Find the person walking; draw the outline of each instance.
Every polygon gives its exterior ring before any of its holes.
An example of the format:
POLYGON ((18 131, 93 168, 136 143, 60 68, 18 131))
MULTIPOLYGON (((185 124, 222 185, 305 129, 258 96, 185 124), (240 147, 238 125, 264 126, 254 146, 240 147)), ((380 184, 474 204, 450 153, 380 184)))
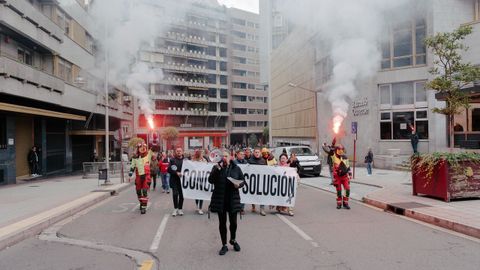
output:
POLYGON ((152 158, 150 164, 150 171, 151 177, 153 184, 153 190, 155 190, 156 189, 157 177, 159 170, 159 166, 158 155, 154 153, 153 155, 152 153, 152 158))
MULTIPOLYGON (((287 155, 286 153, 282 153, 279 158, 279 162, 278 166, 283 167, 292 167, 287 155)), ((284 206, 277 206, 276 209, 279 213, 283 214, 287 214, 291 216, 295 215, 294 214, 293 212, 293 208, 284 206)), ((293 153, 292 155, 294 155, 293 153)))
POLYGON ((183 216, 184 215, 183 208, 183 204, 184 200, 180 177, 182 176, 181 171, 182 171, 183 161, 184 160, 183 149, 179 146, 175 151, 175 157, 170 160, 170 164, 168 170, 170 177, 170 186, 172 189, 172 195, 174 207, 174 211, 172 213, 173 218, 178 215, 183 216))
MULTIPOLYGON (((240 149, 236 151, 236 157, 233 161, 236 165, 241 164, 248 164, 247 160, 245 158, 245 152, 241 149, 240 149)), ((243 203, 241 203, 241 208, 240 215, 244 215, 245 213, 244 208, 245 210, 245 204, 243 203)))
POLYGON ((223 151, 223 156, 221 161, 213 167, 208 180, 214 187, 209 208, 211 212, 217 213, 219 218, 219 229, 222 245, 218 255, 224 255, 228 252, 227 241, 227 228, 226 224, 227 220, 227 214, 230 224, 230 239, 229 243, 232 245, 234 250, 238 252, 241 250, 240 246, 236 240, 237 222, 237 213, 241 210, 239 188, 243 187, 245 184, 243 173, 240 168, 235 163, 231 161, 230 155, 228 151, 223 151), (236 180, 242 180, 243 182, 239 184, 234 184, 232 181, 228 180, 228 176, 236 180))
POLYGON ((372 169, 373 157, 373 153, 371 147, 370 148, 369 146, 367 155, 365 157, 365 161, 367 168, 367 176, 371 176, 372 174, 372 169))
POLYGON ((334 182, 333 165, 333 157, 335 153, 335 144, 336 140, 335 139, 332 141, 332 145, 326 145, 328 144, 324 142, 322 146, 323 151, 326 153, 327 157, 327 162, 329 170, 331 181, 330 185, 331 184, 332 186, 334 182))
POLYGON ((169 175, 168 169, 170 162, 170 158, 171 157, 167 156, 166 152, 162 152, 161 155, 159 162, 160 171, 160 175, 162 183, 162 192, 165 193, 169 194, 170 190, 169 182, 170 178, 170 173, 169 175))
POLYGON ((138 201, 139 199, 141 214, 145 214, 147 209, 148 201, 148 192, 150 185, 151 178, 150 173, 150 163, 152 159, 152 151, 147 149, 147 145, 143 142, 137 144, 136 158, 132 158, 130 171, 129 173, 129 177, 132 177, 135 172, 135 185, 138 201))
MULTIPOLYGON (((196 149, 193 156, 191 158, 192 161, 199 162, 208 162, 204 157, 201 149, 196 149)), ((203 200, 198 200, 196 199, 195 201, 197 209, 198 210, 196 210, 199 215, 203 215, 204 213, 202 209, 203 205, 203 200)))
POLYGON ((252 158, 252 150, 250 148, 246 148, 244 152, 245 154, 245 158, 247 161, 252 158))
POLYGON ((411 143, 413 150, 414 154, 416 154, 418 153, 417 149, 419 140, 419 137, 414 126, 412 125, 410 125, 411 133, 410 137, 411 143))
POLYGON ((36 146, 33 146, 29 152, 27 158, 29 165, 31 176, 34 177, 40 176, 38 173, 39 156, 38 155, 36 146))
MULTIPOLYGON (((261 156, 261 149, 257 147, 258 148, 255 148, 253 152, 253 156, 248 160, 248 163, 254 165, 267 165, 267 163, 265 159, 261 156)), ((266 216, 265 209, 264 211, 265 206, 264 205, 260 205, 260 213, 262 216, 266 216)), ((256 208, 254 204, 252 204, 252 208, 251 209, 252 213, 254 213, 256 212, 256 208)))

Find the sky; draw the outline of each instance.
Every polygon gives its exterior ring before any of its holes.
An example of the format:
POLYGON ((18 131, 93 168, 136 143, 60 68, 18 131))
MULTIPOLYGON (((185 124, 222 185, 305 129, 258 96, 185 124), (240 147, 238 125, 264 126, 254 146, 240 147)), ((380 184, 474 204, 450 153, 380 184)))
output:
POLYGON ((218 0, 219 3, 227 6, 228 7, 234 7, 240 9, 245 10, 256 13, 258 14, 259 12, 259 0, 218 0))

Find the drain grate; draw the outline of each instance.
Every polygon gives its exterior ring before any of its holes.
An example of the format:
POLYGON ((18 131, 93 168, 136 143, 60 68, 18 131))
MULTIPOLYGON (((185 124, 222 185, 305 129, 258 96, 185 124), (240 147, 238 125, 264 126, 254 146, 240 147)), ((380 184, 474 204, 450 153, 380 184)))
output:
POLYGON ((400 215, 404 215, 405 214, 405 210, 417 208, 427 207, 431 207, 430 205, 414 202, 402 202, 398 203, 388 204, 386 210, 400 215))

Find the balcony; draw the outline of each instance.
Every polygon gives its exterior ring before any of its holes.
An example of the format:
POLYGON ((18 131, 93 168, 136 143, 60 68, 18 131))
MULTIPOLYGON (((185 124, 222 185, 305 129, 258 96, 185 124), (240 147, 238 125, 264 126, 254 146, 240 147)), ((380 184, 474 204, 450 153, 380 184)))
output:
POLYGON ((215 84, 209 84, 204 80, 193 80, 195 79, 186 80, 185 78, 173 77, 169 77, 159 81, 160 84, 173 85, 185 86, 195 88, 201 90, 208 90, 208 88, 215 88, 218 86, 215 84))
POLYGON ((54 51, 58 51, 60 43, 64 40, 64 30, 62 29, 46 16, 36 9, 27 0, 13 0, 9 1, 3 0, 0 5, 0 24, 2 23, 7 25, 11 28, 22 33, 31 39, 54 51))
POLYGON ((183 108, 169 107, 168 110, 155 110, 155 114, 171 115, 190 116, 206 116, 210 114, 206 109, 195 109, 191 108, 189 109, 183 108))
POLYGON ((177 56, 184 57, 192 59, 200 60, 204 61, 207 60, 224 61, 228 61, 228 59, 224 57, 221 57, 213 56, 205 54, 205 52, 182 49, 179 49, 181 48, 171 46, 167 46, 167 48, 157 48, 152 50, 155 52, 163 53, 165 54, 177 56))
POLYGON ((168 70, 181 71, 194 73, 213 74, 217 74, 224 75, 228 76, 228 72, 224 71, 220 71, 208 69, 203 65, 188 65, 181 63, 171 62, 167 62, 169 63, 149 63, 155 67, 164 69, 168 70))
POLYGON ((198 95, 190 94, 190 95, 183 93, 169 93, 165 95, 152 95, 151 97, 152 99, 163 100, 180 101, 184 101, 192 103, 208 103, 209 99, 207 95, 198 95))
POLYGON ((0 56, 0 74, 7 77, 11 77, 29 84, 35 85, 39 88, 43 88, 48 90, 57 92, 62 93, 65 91, 65 85, 64 81, 54 76, 41 71, 31 66, 24 64, 3 56, 0 56))

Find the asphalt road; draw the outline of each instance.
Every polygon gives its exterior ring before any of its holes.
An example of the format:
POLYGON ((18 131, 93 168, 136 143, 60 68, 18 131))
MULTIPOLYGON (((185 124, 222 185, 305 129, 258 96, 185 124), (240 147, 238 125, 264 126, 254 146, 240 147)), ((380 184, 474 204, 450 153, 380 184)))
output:
POLYGON ((469 239, 418 223, 353 202, 351 210, 336 210, 334 194, 300 185, 294 217, 280 216, 272 213, 264 217, 248 212, 239 223, 237 239, 243 249, 237 253, 231 248, 225 256, 217 255, 221 245, 218 230, 218 217, 213 214, 209 220, 206 215, 201 216, 194 213, 194 200, 185 200, 185 215, 174 217, 170 215, 172 208, 171 196, 157 191, 151 193, 151 203, 146 215, 140 215, 133 188, 114 197, 71 220, 54 226, 38 237, 26 240, 0 253, 0 269, 134 269, 143 263, 148 266, 151 259, 155 269, 271 269, 477 269, 480 264, 480 241, 469 239))

